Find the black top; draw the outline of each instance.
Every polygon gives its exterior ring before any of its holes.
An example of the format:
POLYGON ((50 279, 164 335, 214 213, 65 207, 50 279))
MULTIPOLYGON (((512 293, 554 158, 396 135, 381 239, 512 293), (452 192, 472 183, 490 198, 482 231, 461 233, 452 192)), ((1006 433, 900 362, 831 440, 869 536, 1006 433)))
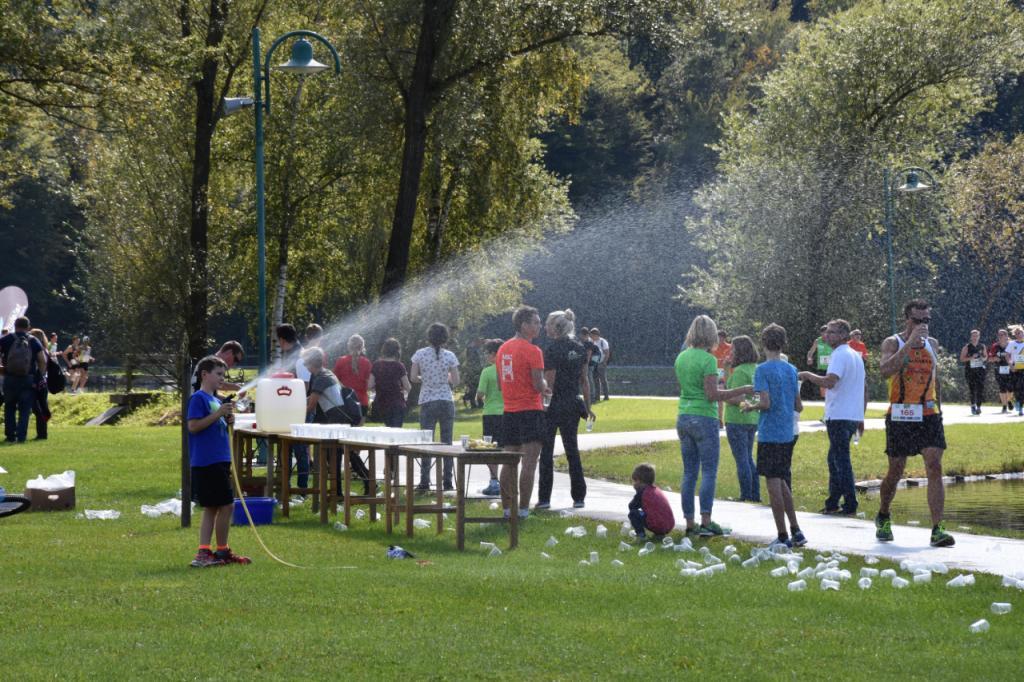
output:
POLYGON ((555 409, 574 405, 575 397, 580 393, 579 386, 579 381, 583 364, 586 360, 585 350, 581 343, 570 337, 566 337, 552 342, 544 352, 544 362, 545 370, 556 370, 551 403, 551 407, 555 409))

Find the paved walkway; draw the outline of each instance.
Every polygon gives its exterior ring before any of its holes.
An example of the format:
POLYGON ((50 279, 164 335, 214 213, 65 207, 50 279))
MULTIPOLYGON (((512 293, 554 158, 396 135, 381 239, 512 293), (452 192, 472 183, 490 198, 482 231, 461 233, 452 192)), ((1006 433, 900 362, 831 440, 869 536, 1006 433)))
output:
MULTIPOLYGON (((874 555, 894 560, 941 561, 954 568, 1009 576, 1024 571, 1024 541, 988 536, 953 532, 957 545, 952 548, 933 548, 929 546, 930 527, 897 525, 893 527, 895 542, 881 544, 874 539, 874 521, 798 512, 800 526, 810 541, 807 548, 818 551, 838 551, 863 555, 874 555)), ((626 520, 627 505, 634 493, 631 486, 587 478, 586 509, 574 511, 569 493, 569 478, 567 474, 555 472, 552 510, 618 523, 626 520)), ((732 528, 733 537, 757 543, 767 543, 776 537, 770 508, 765 505, 715 500, 714 520, 732 528)), ((580 450, 675 440, 677 436, 674 429, 628 433, 580 434, 580 450)), ((998 408, 986 407, 981 416, 972 416, 968 406, 950 405, 944 411, 946 424, 1014 423, 1024 421, 1017 417, 1000 414, 998 408)), ((486 486, 487 473, 485 467, 475 467, 471 473, 470 490, 486 486)), ((668 493, 677 521, 682 522, 681 500, 678 493, 668 493)), ((801 432, 823 431, 825 426, 817 422, 801 422, 801 432)), ((868 419, 865 428, 884 429, 884 419, 868 419)), ((869 408, 884 409, 886 404, 870 403, 869 408)), ((561 453, 561 443, 557 442, 556 452, 561 453)), ((614 396, 612 401, 629 399, 614 396)))

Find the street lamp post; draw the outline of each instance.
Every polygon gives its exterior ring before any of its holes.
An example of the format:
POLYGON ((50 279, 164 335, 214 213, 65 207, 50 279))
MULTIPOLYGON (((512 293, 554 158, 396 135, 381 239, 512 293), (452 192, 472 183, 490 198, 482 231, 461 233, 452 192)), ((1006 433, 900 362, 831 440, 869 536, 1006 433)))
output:
POLYGON ((907 175, 904 183, 898 187, 893 187, 893 171, 887 167, 884 172, 884 219, 886 238, 888 285, 889 293, 891 330, 892 334, 897 334, 897 310, 894 269, 894 258, 892 238, 894 211, 894 191, 910 194, 934 189, 938 186, 934 177, 928 170, 918 167, 908 167, 896 172, 900 175, 907 175), (922 174, 930 180, 931 184, 921 181, 922 174))
POLYGON ((264 114, 269 115, 271 110, 270 83, 270 64, 273 53, 284 40, 293 37, 300 37, 293 43, 290 61, 273 68, 278 70, 303 76, 317 73, 330 67, 313 59, 313 46, 306 38, 311 38, 325 46, 333 57, 335 74, 340 74, 340 59, 336 49, 326 38, 314 32, 306 30, 289 31, 275 39, 261 61, 260 29, 254 26, 252 34, 254 98, 225 98, 223 103, 224 115, 230 115, 249 107, 255 107, 256 224, 257 229, 259 345, 259 366, 261 374, 268 365, 268 342, 266 286, 265 203, 264 148, 264 114))

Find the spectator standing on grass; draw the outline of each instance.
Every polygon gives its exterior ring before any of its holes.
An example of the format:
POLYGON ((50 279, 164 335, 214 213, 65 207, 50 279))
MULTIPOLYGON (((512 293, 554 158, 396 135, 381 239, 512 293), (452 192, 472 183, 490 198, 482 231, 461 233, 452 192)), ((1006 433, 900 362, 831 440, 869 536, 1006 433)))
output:
MULTIPOLYGON (((213 356, 222 360, 228 370, 240 365, 243 361, 245 356, 244 350, 239 342, 234 340, 230 340, 223 343, 218 350, 213 356)), ((192 374, 190 385, 193 391, 199 390, 201 382, 197 365, 192 374)), ((220 390, 236 392, 241 388, 240 384, 233 383, 226 381, 221 382, 220 390)))
POLYGON ((741 409, 746 412, 755 411, 758 417, 757 475, 764 476, 777 532, 777 543, 790 547, 800 547, 808 542, 798 526, 790 484, 792 455, 796 441, 794 418, 803 408, 798 386, 797 370, 784 358, 782 353, 787 341, 785 328, 772 323, 762 330, 761 341, 767 359, 754 371, 753 384, 757 403, 743 403, 741 409), (786 528, 787 517, 789 521, 789 533, 786 528))
POLYGON ((46 346, 47 353, 51 357, 55 357, 58 353, 58 335, 55 333, 51 333, 49 336, 49 340, 46 346))
POLYGON ((574 508, 584 508, 587 489, 577 439, 580 418, 595 416, 588 406, 590 389, 586 368, 586 353, 583 346, 574 337, 574 313, 570 310, 550 312, 545 324, 546 334, 552 341, 544 352, 544 380, 552 389, 551 401, 545 411, 546 429, 539 462, 538 510, 549 509, 553 483, 553 464, 555 435, 560 432, 570 478, 570 490, 574 508))
POLYGON ((405 365, 400 361, 401 347, 397 339, 389 338, 382 344, 378 360, 373 363, 366 390, 375 392, 371 413, 375 421, 380 421, 389 427, 401 428, 407 411, 407 397, 412 388, 405 365))
MULTIPOLYGON (((728 341, 728 335, 726 331, 719 329, 718 334, 718 344, 711 352, 715 356, 718 369, 719 381, 719 387, 725 389, 728 377, 731 371, 729 363, 732 349, 732 345, 728 341)), ((725 428, 724 411, 725 402, 721 401, 718 405, 718 416, 720 428, 725 428)))
POLYGON ((17 317, 14 322, 14 331, 0 338, 0 363, 3 369, 3 394, 4 398, 5 438, 6 443, 24 443, 27 438, 28 426, 38 388, 45 389, 46 364, 44 346, 38 339, 29 334, 30 322, 27 317, 17 317))
POLYGON ((965 378, 968 386, 971 404, 972 415, 981 415, 981 405, 984 400, 984 387, 987 370, 986 366, 988 359, 987 347, 980 341, 980 330, 971 330, 969 340, 961 350, 959 359, 964 365, 965 378))
POLYGON ((868 358, 868 351, 863 339, 862 331, 859 329, 853 329, 850 334, 850 340, 848 346, 859 354, 866 363, 868 358))
POLYGON ((942 479, 942 458, 946 445, 941 409, 940 383, 938 374, 937 341, 929 336, 930 305, 922 299, 915 299, 904 305, 905 325, 903 331, 886 339, 882 343, 880 368, 882 377, 888 379, 890 405, 885 419, 888 469, 880 489, 879 511, 876 517, 876 539, 885 542, 893 540, 889 508, 896 492, 896 487, 904 472, 907 457, 921 454, 928 478, 927 495, 932 522, 931 545, 937 547, 953 546, 956 540, 945 531, 943 520, 945 491, 942 479))
MULTIPOLYGON (((281 355, 275 367, 275 371, 289 373, 302 380, 307 391, 309 387, 310 373, 302 360, 303 344, 299 341, 297 332, 294 326, 285 322, 274 329, 281 355)), ((307 444, 301 443, 291 445, 291 454, 296 460, 296 471, 300 482, 308 479, 310 466, 309 449, 307 444)), ((311 416, 307 412, 306 419, 307 423, 311 421, 311 416)))
POLYGON ((354 333, 348 340, 347 345, 348 354, 340 357, 336 360, 333 370, 335 375, 342 384, 354 390, 363 409, 364 414, 368 414, 370 403, 368 391, 368 384, 372 369, 372 362, 366 357, 365 342, 362 336, 354 333))
POLYGON ((686 349, 676 357, 675 372, 680 387, 677 426, 683 469, 681 500, 688 533, 695 532, 704 537, 724 534, 722 527, 711 519, 719 458, 719 440, 718 401, 752 393, 750 385, 729 390, 720 388, 717 362, 711 352, 719 342, 716 323, 707 315, 698 315, 691 324, 685 338, 686 349), (694 498, 698 476, 701 476, 700 497, 700 524, 696 526, 694 498))
MULTIPOLYGON (((552 395, 544 376, 544 358, 541 349, 531 342, 539 335, 541 324, 538 309, 523 304, 514 313, 512 319, 516 335, 500 346, 497 356, 499 384, 504 400, 504 410, 502 426, 505 449, 522 454, 519 478, 519 517, 529 517, 529 503, 532 496, 536 469, 545 433, 545 421, 543 397, 552 395)), ((500 472, 501 493, 505 517, 510 516, 512 499, 510 493, 515 468, 505 465, 500 472)))
MULTIPOLYGON (((807 365, 812 368, 813 373, 821 377, 826 376, 831 358, 832 351, 832 347, 828 342, 826 337, 827 325, 822 325, 819 330, 819 335, 812 343, 807 352, 807 365)), ((820 384, 816 384, 819 388, 820 397, 825 397, 827 389, 820 384)))
MULTIPOLYGON (((740 492, 739 501, 761 502, 759 479, 753 456, 754 445, 758 424, 758 415, 740 409, 743 397, 735 397, 727 401, 722 401, 726 404, 724 416, 727 439, 735 461, 740 492)), ((725 386, 730 389, 754 384, 754 375, 758 358, 756 349, 750 337, 743 335, 734 338, 726 362, 731 370, 725 386)))
POLYGON ((595 382, 593 390, 593 402, 597 402, 603 393, 605 402, 610 399, 607 378, 607 370, 611 357, 610 345, 606 339, 602 337, 599 329, 595 327, 590 330, 591 341, 597 346, 601 353, 601 358, 595 368, 595 382))
POLYGON ((862 427, 867 399, 864 361, 848 344, 851 329, 848 321, 837 319, 827 323, 824 338, 831 348, 827 372, 824 377, 809 371, 800 372, 798 378, 812 383, 825 390, 825 419, 829 442, 828 459, 829 475, 829 493, 821 513, 854 516, 858 505, 856 497, 854 475, 850 454, 850 442, 856 432, 862 427))
MULTIPOLYGON (((37 383, 35 389, 35 399, 32 410, 36 423, 36 440, 46 440, 48 435, 48 422, 51 417, 51 412, 48 406, 48 400, 49 390, 46 382, 47 372, 42 373, 43 380, 37 383)), ((35 328, 30 331, 30 335, 36 338, 44 348, 45 365, 49 365, 50 355, 47 349, 46 337, 43 330, 35 328)))
MULTIPOLYGON (((502 422, 504 411, 504 402, 499 385, 495 360, 498 351, 503 343, 501 339, 488 339, 481 344, 481 350, 484 366, 480 373, 475 396, 476 402, 482 405, 482 436, 491 436, 493 443, 503 444, 502 422)), ((501 492, 500 487, 498 465, 489 464, 490 481, 487 487, 482 490, 481 494, 489 496, 499 496, 501 492)))
POLYGON ((190 566, 200 568, 236 564, 248 564, 252 561, 247 557, 236 555, 230 549, 228 538, 234 503, 234 497, 231 480, 231 456, 228 426, 233 420, 232 403, 219 401, 216 393, 222 386, 226 369, 224 361, 214 356, 208 356, 200 361, 197 367, 200 378, 200 389, 191 396, 186 413, 193 499, 203 510, 199 533, 199 548, 190 566), (211 542, 215 533, 217 542, 216 551, 212 550, 211 542))
POLYGON ((1024 416, 1024 326, 1018 325, 1010 328, 1015 339, 1007 344, 1006 351, 1010 354, 1008 359, 1011 369, 1012 383, 1018 416, 1024 416))
POLYGON ((1006 329, 999 329, 997 333, 997 339, 990 347, 988 353, 988 361, 993 364, 1003 414, 1011 412, 1013 405, 1013 377, 1011 373, 1010 355, 1006 348, 1010 342, 1009 334, 1006 329))
POLYGON ((588 382, 591 388, 590 402, 588 404, 588 408, 596 400, 593 394, 595 390, 595 368, 600 363, 601 353, 599 347, 590 340, 590 330, 585 327, 581 327, 576 339, 583 345, 586 352, 586 367, 588 382))
MULTIPOLYGON (((444 347, 449 339, 449 330, 444 324, 432 323, 427 330, 428 346, 419 349, 413 354, 410 375, 411 382, 421 384, 419 396, 420 429, 434 431, 436 425, 440 427, 440 442, 451 445, 455 413, 454 396, 451 388, 460 383, 459 362, 455 354, 444 347)), ((416 490, 423 492, 430 489, 430 474, 432 458, 420 458, 420 481, 416 490)), ((453 457, 442 457, 443 489, 454 490, 453 477, 453 457)))

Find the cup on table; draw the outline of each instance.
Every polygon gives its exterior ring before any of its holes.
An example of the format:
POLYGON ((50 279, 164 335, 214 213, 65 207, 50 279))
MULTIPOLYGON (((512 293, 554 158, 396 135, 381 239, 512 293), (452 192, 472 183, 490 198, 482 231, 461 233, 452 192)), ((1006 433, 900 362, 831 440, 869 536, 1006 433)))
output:
POLYGON ((463 449, 467 449, 469 445, 469 435, 462 435, 461 438, 461 444, 463 449))
POLYGON ((483 438, 484 443, 490 445, 493 441, 493 437, 489 435, 484 435, 483 438))

